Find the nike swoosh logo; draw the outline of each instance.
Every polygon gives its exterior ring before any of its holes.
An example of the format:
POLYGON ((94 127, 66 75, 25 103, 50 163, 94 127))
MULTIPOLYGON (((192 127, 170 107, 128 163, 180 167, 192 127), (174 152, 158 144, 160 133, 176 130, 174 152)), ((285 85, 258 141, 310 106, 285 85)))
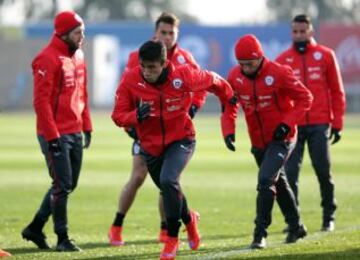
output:
POLYGON ((185 145, 180 145, 180 147, 187 151, 189 151, 189 148, 184 146, 185 145))

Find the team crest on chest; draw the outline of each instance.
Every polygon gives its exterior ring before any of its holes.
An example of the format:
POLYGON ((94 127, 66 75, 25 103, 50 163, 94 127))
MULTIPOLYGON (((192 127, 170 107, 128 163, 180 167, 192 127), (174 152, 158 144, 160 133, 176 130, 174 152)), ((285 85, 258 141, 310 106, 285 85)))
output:
POLYGON ((267 86, 271 86, 272 85, 274 81, 274 77, 272 76, 266 76, 265 79, 265 83, 267 86))
POLYGON ((186 61, 183 55, 179 55, 178 57, 177 55, 177 61, 181 64, 185 64, 186 62, 186 61))
POLYGON ((313 53, 313 56, 315 60, 318 60, 322 59, 322 53, 318 51, 317 51, 313 53))
POLYGON ((174 88, 176 89, 180 89, 182 87, 183 81, 181 79, 177 78, 175 79, 174 79, 172 83, 174 88))

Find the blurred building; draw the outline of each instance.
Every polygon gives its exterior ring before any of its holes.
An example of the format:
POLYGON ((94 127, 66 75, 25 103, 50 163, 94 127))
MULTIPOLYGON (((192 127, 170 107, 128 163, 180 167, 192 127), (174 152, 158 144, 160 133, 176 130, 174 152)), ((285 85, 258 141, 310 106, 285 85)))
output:
MULTIPOLYGON (((86 44, 84 48, 89 68, 89 80, 91 96, 91 103, 93 108, 111 108, 114 97, 114 93, 129 53, 137 48, 145 41, 151 38, 153 31, 153 24, 145 23, 103 23, 99 24, 86 24, 86 44)), ((290 28, 287 22, 267 25, 257 26, 203 26, 191 24, 182 24, 179 42, 181 47, 189 50, 203 68, 214 70, 226 78, 228 70, 236 63, 233 53, 234 42, 242 35, 248 33, 254 33, 262 42, 266 55, 273 60, 279 53, 290 45, 290 28)), ((0 97, 0 110, 6 110, 31 109, 32 97, 32 89, 31 60, 38 51, 48 40, 52 33, 52 23, 48 22, 39 24, 26 24, 19 33, 20 37, 0 37, 0 50, 1 54, 0 69, 1 80, 0 97)), ((348 97, 348 110, 360 112, 360 26, 347 26, 339 24, 320 24, 316 30, 320 34, 316 36, 318 41, 335 49, 344 79, 346 92, 348 97)), ((209 97, 207 104, 204 110, 209 112, 218 111, 219 106, 213 97, 209 97)))

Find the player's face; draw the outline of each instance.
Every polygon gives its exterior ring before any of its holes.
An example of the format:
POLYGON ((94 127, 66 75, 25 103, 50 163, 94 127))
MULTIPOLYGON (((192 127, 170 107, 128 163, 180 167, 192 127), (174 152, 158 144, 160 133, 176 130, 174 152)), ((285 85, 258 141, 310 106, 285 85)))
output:
POLYGON ((168 50, 174 48, 172 47, 176 44, 178 36, 178 28, 175 26, 167 23, 161 22, 160 22, 157 29, 156 29, 154 37, 158 40, 163 42, 168 50))
POLYGON ((80 48, 82 45, 85 37, 84 34, 84 29, 85 29, 83 25, 81 26, 80 26, 71 31, 68 35, 68 40, 75 46, 73 47, 80 48))
POLYGON ((293 42, 300 42, 309 41, 313 36, 313 31, 312 26, 306 23, 301 23, 295 22, 293 23, 292 24, 292 38, 293 42))
POLYGON ((140 61, 141 69, 142 70, 142 74, 145 80, 150 83, 155 83, 159 77, 165 67, 165 62, 163 65, 161 62, 157 61, 140 61))
POLYGON ((256 72, 261 63, 261 59, 262 61, 261 57, 260 59, 244 60, 238 60, 238 64, 240 65, 241 69, 245 74, 250 75, 256 72))

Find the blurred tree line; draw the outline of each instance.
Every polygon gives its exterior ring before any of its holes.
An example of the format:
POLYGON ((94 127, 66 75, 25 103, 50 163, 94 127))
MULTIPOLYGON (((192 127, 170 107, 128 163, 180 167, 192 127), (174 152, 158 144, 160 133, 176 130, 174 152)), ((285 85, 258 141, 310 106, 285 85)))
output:
POLYGON ((19 13, 23 10, 26 21, 32 21, 48 19, 52 19, 59 10, 72 9, 88 21, 98 22, 112 20, 145 21, 155 20, 163 11, 175 12, 179 18, 183 20, 196 22, 196 18, 188 15, 186 11, 186 4, 188 0, 177 0, 173 1, 165 0, 0 0, 0 7, 4 5, 17 5, 22 7, 19 13))
POLYGON ((353 23, 360 23, 360 0, 267 0, 266 4, 269 10, 270 15, 272 16, 272 20, 277 21, 288 21, 292 19, 295 15, 303 13, 311 16, 313 20, 322 21, 332 22, 353 23))
MULTIPOLYGON (((34 21, 48 19, 52 19, 57 12, 64 9, 64 6, 75 10, 88 21, 100 22, 110 20, 145 21, 153 21, 163 11, 168 11, 176 13, 181 20, 191 22, 196 22, 197 18, 187 14, 187 2, 197 0, 0 0, 0 8, 4 5, 15 4, 22 7, 18 14, 23 11, 24 21, 34 21)), ((360 0, 265 0, 269 13, 269 20, 276 21, 290 21, 295 14, 304 13, 309 14, 314 20, 321 21, 333 21, 347 23, 360 23, 360 0)), ((212 2, 212 4, 221 4, 221 1, 216 1, 216 3, 212 2)), ((226 13, 219 13, 219 15, 226 15, 226 13)), ((256 4, 255 0, 252 4, 256 4)))

